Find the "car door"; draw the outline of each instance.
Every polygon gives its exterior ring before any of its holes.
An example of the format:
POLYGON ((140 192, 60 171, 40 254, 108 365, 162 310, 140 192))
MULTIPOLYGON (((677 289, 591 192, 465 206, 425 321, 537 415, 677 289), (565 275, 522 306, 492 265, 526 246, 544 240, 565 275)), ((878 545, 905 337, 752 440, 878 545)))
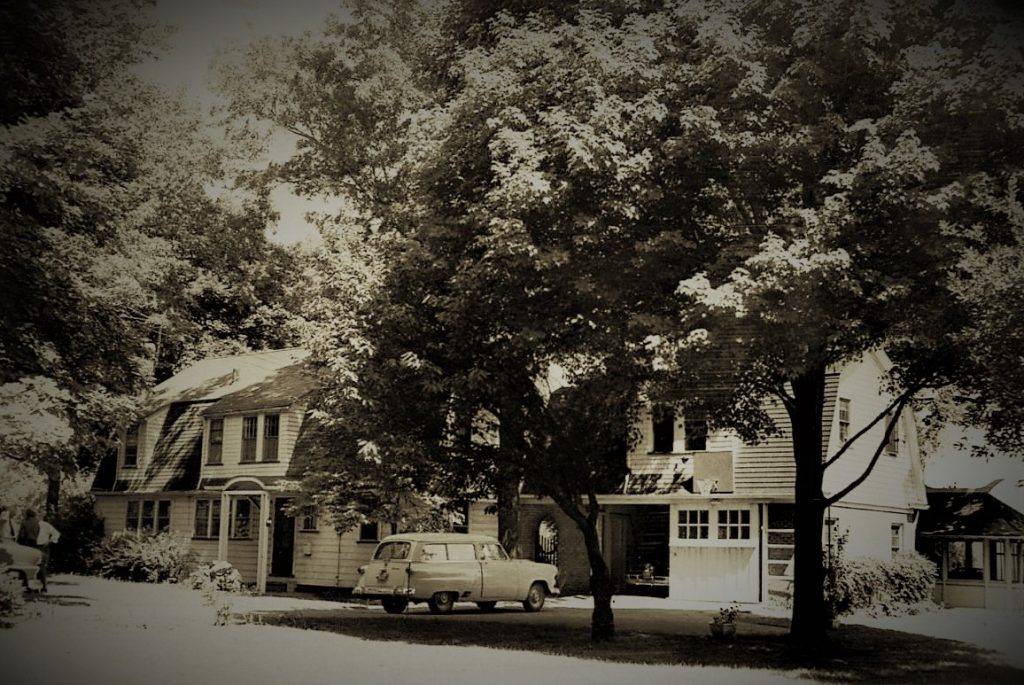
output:
POLYGON ((500 544, 496 543, 483 542, 478 544, 478 554, 482 571, 482 598, 486 600, 519 600, 524 598, 520 596, 519 579, 519 565, 509 558, 500 544))
POLYGON ((417 597, 428 597, 436 592, 456 592, 461 599, 474 600, 480 598, 481 584, 481 566, 472 543, 458 542, 426 543, 421 546, 419 554, 419 562, 414 565, 415 584, 417 597))

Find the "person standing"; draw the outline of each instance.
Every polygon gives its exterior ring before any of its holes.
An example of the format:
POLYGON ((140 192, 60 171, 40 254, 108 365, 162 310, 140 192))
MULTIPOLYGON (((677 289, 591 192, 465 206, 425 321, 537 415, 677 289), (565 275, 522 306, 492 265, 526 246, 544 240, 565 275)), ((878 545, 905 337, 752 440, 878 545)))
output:
POLYGON ((10 510, 5 506, 0 506, 0 541, 16 541, 16 535, 13 522, 10 517, 10 510))
POLYGON ((39 530, 37 535, 36 546, 42 553, 42 557, 40 561, 40 568, 39 577, 42 583, 42 591, 47 593, 47 580, 46 576, 48 563, 50 556, 50 545, 59 541, 60 535, 59 531, 48 522, 40 518, 38 522, 39 530))

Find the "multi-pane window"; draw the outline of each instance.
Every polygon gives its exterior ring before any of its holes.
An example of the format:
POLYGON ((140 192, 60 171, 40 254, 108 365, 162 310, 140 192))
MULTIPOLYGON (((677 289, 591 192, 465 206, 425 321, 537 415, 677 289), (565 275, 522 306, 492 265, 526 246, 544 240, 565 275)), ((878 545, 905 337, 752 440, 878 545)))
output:
POLYGON ((280 416, 279 414, 269 414, 264 417, 263 451, 262 458, 263 461, 277 461, 278 455, 280 416))
POLYGON ((900 524, 891 524, 891 530, 890 545, 892 556, 894 557, 902 551, 902 530, 903 526, 900 524))
POLYGON ((124 455, 123 465, 126 467, 135 467, 138 463, 139 435, 139 424, 127 427, 125 436, 124 455))
POLYGON ((316 531, 318 526, 318 509, 316 505, 307 505, 302 508, 302 515, 300 521, 300 531, 316 531))
POLYGON ((983 545, 982 541, 952 541, 947 544, 947 577, 953 579, 983 580, 983 555, 982 551, 983 545))
POLYGON ((684 420, 685 442, 685 448, 689 451, 702 451, 706 449, 708 432, 708 427, 706 419, 702 418, 688 418, 684 420))
POLYGON ((722 509, 717 512, 718 520, 718 540, 749 540, 751 536, 750 513, 750 509, 722 509))
POLYGON ((681 539, 709 539, 709 511, 705 509, 693 509, 691 510, 679 510, 678 515, 678 537, 681 539))
POLYGON ((221 503, 220 499, 198 499, 195 504, 194 537, 201 538, 214 538, 219 536, 221 503))
POLYGON ((241 462, 252 462, 256 460, 257 424, 257 416, 243 416, 242 433, 241 456, 241 462))
POLYGON ((844 443, 849 439, 850 419, 850 400, 845 398, 839 398, 838 405, 839 439, 840 443, 844 443))
POLYGON ((894 414, 890 413, 886 419, 886 427, 888 430, 891 425, 891 430, 888 436, 885 448, 886 453, 892 456, 897 456, 899 449, 899 424, 894 414))
POLYGON ((379 523, 375 522, 369 522, 360 524, 358 541, 379 541, 379 523))
POLYGON ((1012 574, 1011 578, 1012 582, 1016 583, 1024 581, 1024 543, 1017 541, 1011 542, 1010 552, 1012 559, 1012 574))
POLYGON ((170 531, 171 500, 129 500, 127 503, 125 523, 125 530, 150 534, 170 531))
POLYGON ((652 451, 656 453, 670 453, 674 451, 674 438, 675 416, 672 409, 664 406, 655 406, 653 411, 652 420, 653 440, 652 451))
POLYGON ((252 502, 248 499, 237 499, 233 501, 233 516, 231 520, 231 526, 230 537, 235 538, 250 538, 252 534, 252 525, 253 507, 252 502))
POLYGON ((224 419, 211 419, 209 423, 208 452, 208 464, 222 464, 224 419))
POLYGON ((1001 581, 1006 579, 1005 571, 1006 543, 1003 541, 989 541, 990 551, 990 561, 989 576, 990 580, 994 580, 1001 581))

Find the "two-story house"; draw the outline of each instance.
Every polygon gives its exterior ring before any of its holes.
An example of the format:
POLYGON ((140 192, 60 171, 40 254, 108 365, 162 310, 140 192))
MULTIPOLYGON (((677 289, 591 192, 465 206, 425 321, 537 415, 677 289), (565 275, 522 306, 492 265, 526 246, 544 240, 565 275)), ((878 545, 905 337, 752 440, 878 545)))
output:
MULTIPOLYGON (((303 364, 309 353, 298 348, 201 360, 152 389, 144 403, 142 420, 124 430, 119 449, 100 468, 92 488, 107 536, 119 531, 166 532, 187 537, 200 560, 229 560, 262 593, 268 583, 295 586, 353 587, 358 579, 357 567, 369 560, 378 539, 389 532, 382 523, 368 523, 340 534, 311 507, 294 513, 295 484, 302 476, 303 428, 307 427, 306 400, 316 383, 303 364)), ((484 502, 467 507, 460 524, 464 532, 497 533, 496 517, 484 514, 484 502)))
MULTIPOLYGON (((709 431, 704 416, 678 416, 668 410, 649 409, 644 417, 639 443, 627 454, 629 473, 619 491, 599 495, 602 511, 600 521, 603 550, 613 576, 623 586, 634 585, 675 599, 726 602, 785 602, 792 594, 794 528, 793 515, 795 472, 789 419, 780 403, 767 406, 781 434, 751 446, 728 431, 709 431)), ((895 554, 913 551, 918 513, 927 506, 915 425, 911 412, 904 412, 869 478, 828 511, 823 535, 827 550, 843 536, 846 556, 888 558, 895 554)), ((825 455, 833 455, 844 442, 881 413, 890 402, 882 384, 889 363, 882 353, 873 353, 828 374, 823 431, 825 455)), ((557 560, 565 592, 586 591, 590 573, 581 536, 575 525, 556 506, 542 498, 524 497, 520 536, 522 552, 539 560, 557 560)), ((825 472, 825 495, 837 492, 863 472, 884 434, 885 423, 879 422, 825 472)))

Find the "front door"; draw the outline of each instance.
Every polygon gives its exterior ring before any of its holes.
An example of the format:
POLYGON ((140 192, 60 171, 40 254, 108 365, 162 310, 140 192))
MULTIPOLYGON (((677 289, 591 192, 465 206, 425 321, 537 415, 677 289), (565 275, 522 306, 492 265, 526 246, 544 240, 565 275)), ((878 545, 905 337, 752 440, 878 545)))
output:
POLYGON ((292 498, 276 498, 274 506, 274 514, 271 569, 270 575, 276 577, 291 577, 293 573, 294 543, 295 535, 295 518, 286 514, 285 509, 292 504, 292 498))

